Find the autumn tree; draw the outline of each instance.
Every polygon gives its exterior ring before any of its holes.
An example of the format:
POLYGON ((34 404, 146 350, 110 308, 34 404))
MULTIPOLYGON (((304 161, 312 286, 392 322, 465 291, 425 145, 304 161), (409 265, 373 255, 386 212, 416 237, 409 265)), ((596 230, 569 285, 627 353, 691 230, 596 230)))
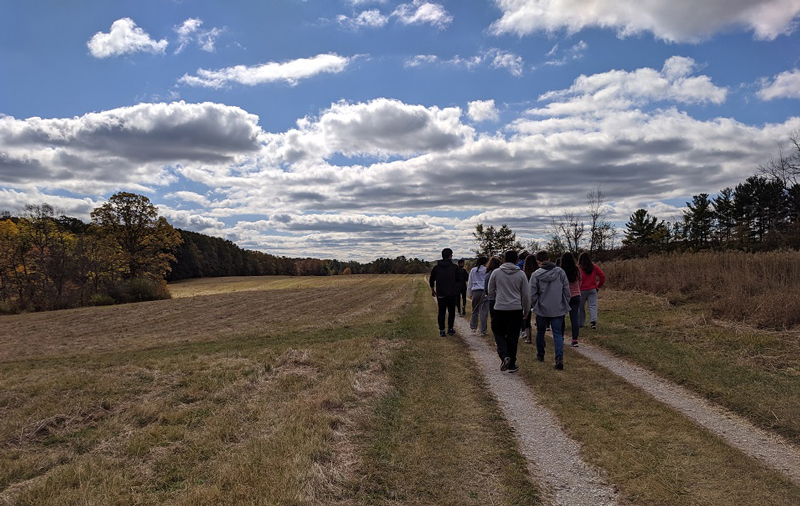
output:
POLYGON ((163 217, 159 217, 157 209, 147 197, 127 192, 120 192, 111 196, 108 202, 92 211, 91 216, 93 224, 99 227, 101 236, 109 240, 121 254, 123 265, 123 277, 127 278, 148 277, 162 279, 170 269, 170 262, 175 260, 173 252, 181 242, 181 236, 163 217))

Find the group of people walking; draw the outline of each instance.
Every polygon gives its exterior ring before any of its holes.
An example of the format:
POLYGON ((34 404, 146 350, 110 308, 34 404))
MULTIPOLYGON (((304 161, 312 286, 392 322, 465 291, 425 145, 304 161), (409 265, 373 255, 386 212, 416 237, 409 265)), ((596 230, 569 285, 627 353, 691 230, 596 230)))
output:
POLYGON ((581 253, 577 261, 569 251, 557 259, 551 259, 547 251, 540 251, 535 254, 524 252, 519 256, 515 250, 505 252, 503 259, 478 257, 475 265, 468 273, 464 266, 464 259, 454 263, 452 250, 446 247, 442 252, 442 257, 432 269, 429 280, 432 295, 438 302, 438 321, 440 336, 455 334, 454 326, 456 313, 466 317, 466 299, 472 299, 470 329, 486 336, 489 319, 501 364, 500 371, 518 372, 517 349, 522 333, 525 343, 532 343, 532 322, 536 327, 535 343, 538 361, 545 361, 545 333, 548 328, 552 331, 556 369, 563 369, 563 336, 565 329, 565 318, 569 313, 571 328, 571 346, 577 347, 580 329, 586 323, 586 308, 588 304, 590 328, 597 329, 597 292, 605 282, 605 275, 599 266, 593 262, 588 252, 581 253), (448 327, 445 333, 445 319, 448 327))

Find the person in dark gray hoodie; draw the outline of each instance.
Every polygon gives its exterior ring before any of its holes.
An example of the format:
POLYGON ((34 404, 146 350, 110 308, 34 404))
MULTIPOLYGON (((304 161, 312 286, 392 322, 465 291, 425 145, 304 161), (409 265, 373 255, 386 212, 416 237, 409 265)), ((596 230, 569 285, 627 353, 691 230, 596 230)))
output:
POLYGON ((570 287, 565 271, 550 261, 547 251, 539 251, 535 256, 540 267, 532 275, 529 283, 533 310, 536 316, 537 333, 536 337, 537 357, 538 361, 544 361, 545 349, 545 330, 548 324, 551 326, 554 341, 555 357, 555 367, 559 370, 563 369, 563 333, 565 320, 564 316, 569 313, 570 287))
POLYGON ((520 369, 517 363, 517 350, 521 327, 531 307, 529 285, 526 275, 516 265, 518 258, 516 251, 506 251, 504 258, 505 262, 491 274, 488 284, 488 297, 495 300, 494 313, 491 324, 495 339, 498 354, 501 360, 500 371, 516 372, 520 369))
POLYGON ((461 276, 461 270, 452 260, 453 251, 449 248, 442 249, 442 257, 433 268, 429 278, 429 282, 431 289, 431 295, 437 299, 438 307, 438 324, 441 337, 445 337, 445 332, 444 328, 445 320, 445 314, 447 311, 448 321, 448 334, 452 335, 455 334, 454 326, 456 305, 460 290, 462 274, 461 276))

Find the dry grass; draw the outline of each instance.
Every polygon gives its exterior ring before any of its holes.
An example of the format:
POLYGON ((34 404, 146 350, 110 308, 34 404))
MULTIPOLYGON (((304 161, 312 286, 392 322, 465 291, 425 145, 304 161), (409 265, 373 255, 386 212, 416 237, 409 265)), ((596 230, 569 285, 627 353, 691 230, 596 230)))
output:
POLYGON ((552 351, 545 363, 536 362, 534 346, 522 345, 521 372, 543 403, 556 413, 568 433, 581 444, 583 458, 601 468, 630 503, 662 506, 697 505, 717 506, 737 504, 787 506, 800 504, 800 489, 787 479, 727 445, 721 440, 605 369, 567 348, 565 352, 565 371, 554 371, 552 364, 552 351))
POLYGON ((608 285, 617 289, 642 291, 665 296, 673 304, 698 302, 709 308, 712 316, 758 326, 763 328, 784 329, 800 324, 800 251, 777 251, 752 254, 741 252, 709 252, 654 256, 649 258, 608 262, 602 266, 608 278, 608 285))
MULTIPOLYGON (((418 276, 350 277, 346 279, 322 278, 291 279, 225 280, 216 289, 208 279, 198 288, 182 282, 170 301, 0 317, 0 504, 30 505, 205 504, 362 504, 375 483, 392 483, 393 490, 427 490, 423 482, 373 465, 372 444, 384 437, 383 408, 406 376, 427 381, 432 373, 411 360, 438 339, 430 314, 408 313, 412 303, 418 305, 426 293, 418 276)), ((434 438, 440 446, 458 447, 461 440, 481 443, 467 448, 470 462, 497 463, 529 491, 525 470, 512 448, 499 451, 486 442, 502 428, 465 425, 458 434, 447 430, 434 438)), ((439 473, 455 456, 429 453, 425 462, 406 461, 411 476, 425 476, 443 491, 461 489, 483 477, 475 470, 457 466, 459 473, 439 473)), ((453 400, 442 399, 441 407, 450 413, 453 402, 464 402, 486 420, 496 412, 472 377, 453 400)), ((515 493, 508 492, 508 477, 495 482, 484 479, 486 492, 500 504, 514 504, 515 493)), ((420 434, 436 435, 441 422, 420 417, 414 431, 404 433, 411 441, 420 434)), ((412 494, 394 504, 420 504, 420 497, 412 494)), ((453 357, 442 354, 431 367, 436 370, 453 357)), ((415 405, 409 404, 394 412, 402 419, 415 405)), ((463 504, 485 504, 476 498, 463 504)))

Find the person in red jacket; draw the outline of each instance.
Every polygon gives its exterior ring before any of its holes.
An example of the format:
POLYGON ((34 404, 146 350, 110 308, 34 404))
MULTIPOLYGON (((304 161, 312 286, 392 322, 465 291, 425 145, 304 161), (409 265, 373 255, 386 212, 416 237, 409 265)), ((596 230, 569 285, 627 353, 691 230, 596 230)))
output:
POLYGON ((597 300, 597 292, 604 284, 606 279, 605 275, 598 265, 593 263, 588 252, 582 252, 579 258, 579 262, 581 279, 580 294, 579 319, 581 328, 585 325, 586 315, 586 310, 585 306, 588 301, 590 317, 590 323, 592 330, 596 330, 597 326, 597 313, 598 307, 597 300))

